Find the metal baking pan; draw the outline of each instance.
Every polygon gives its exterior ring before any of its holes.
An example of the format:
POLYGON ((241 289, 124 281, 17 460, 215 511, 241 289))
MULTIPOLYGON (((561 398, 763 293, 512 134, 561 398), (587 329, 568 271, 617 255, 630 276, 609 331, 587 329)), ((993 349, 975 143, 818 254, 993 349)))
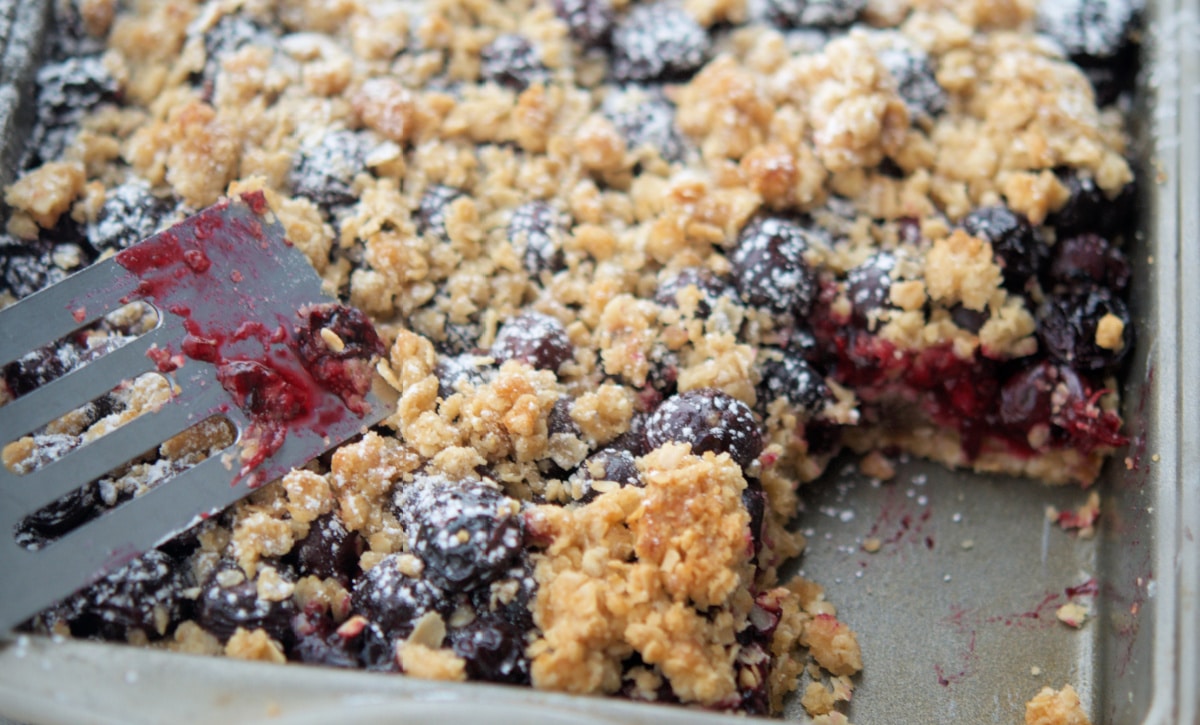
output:
MULTIPOLYGON (((808 489, 801 525, 810 543, 795 569, 818 580, 861 640, 865 666, 847 713, 853 723, 1023 722, 1024 703, 1045 686, 1074 685, 1094 723, 1200 723, 1200 485, 1200 336, 1193 327, 1200 314, 1200 57, 1200 0, 1167 0, 1148 7, 1141 89, 1132 115, 1142 183, 1142 230, 1132 251, 1138 343, 1125 383, 1124 412, 1133 443, 1108 464, 1098 485, 1103 508, 1094 538, 1081 538, 1048 521, 1045 509, 1073 510, 1087 499, 1078 488, 1050 488, 1028 481, 953 472, 920 461, 904 462, 890 483, 870 482, 836 461, 825 478, 808 489), (1072 598, 1090 607, 1089 619, 1077 630, 1056 621, 1055 609, 1072 598), (875 554, 863 550, 868 537, 882 543, 875 554)), ((403 677, 194 657, 114 645, 24 637, 0 645, 0 717, 23 722, 130 722, 269 721, 273 723, 456 721, 582 723, 745 722, 696 711, 495 686, 431 683, 403 677)), ((11 181, 30 116, 30 87, 48 2, 0 1, 0 184, 11 181)), ((794 699, 784 717, 805 722, 803 708, 794 699)))

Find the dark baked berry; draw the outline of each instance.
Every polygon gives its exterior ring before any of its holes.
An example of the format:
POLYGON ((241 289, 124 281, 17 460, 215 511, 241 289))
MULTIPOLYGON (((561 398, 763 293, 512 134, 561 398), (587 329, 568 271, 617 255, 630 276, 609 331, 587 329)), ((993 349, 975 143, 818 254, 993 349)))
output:
POLYGON ((465 660, 467 674, 470 679, 513 684, 528 684, 530 680, 529 661, 524 652, 527 644, 524 632, 501 618, 492 616, 481 616, 465 626, 450 632, 450 644, 454 652, 465 660))
POLYGON ((761 379, 758 388, 760 402, 764 405, 781 397, 785 398, 789 403, 802 409, 810 415, 814 415, 822 411, 828 401, 832 400, 832 394, 821 375, 804 359, 781 351, 775 356, 766 357, 761 365, 761 379))
POLYGON ((1086 396, 1083 382, 1070 367, 1050 361, 1044 361, 1017 373, 1003 383, 999 393, 998 417, 1002 425, 1015 432, 1026 433, 1034 426, 1040 424, 1050 424, 1053 411, 1052 399, 1056 389, 1060 390, 1060 399, 1083 400, 1086 396))
MULTIPOLYGON (((99 516, 104 511, 104 504, 98 483, 93 482, 71 492, 28 516, 19 523, 14 538, 23 547, 34 550, 60 538, 85 523, 99 516)), ((28 470, 33 470, 37 467, 55 459, 79 444, 75 436, 63 436, 64 441, 68 441, 69 447, 64 450, 55 451, 50 447, 39 447, 34 460, 27 459, 22 463, 29 466, 28 470)))
POLYGON ((357 198, 353 188, 353 180, 358 173, 366 171, 366 159, 376 144, 368 133, 340 130, 327 133, 315 144, 301 148, 295 156, 288 178, 294 195, 310 199, 327 211, 355 202, 357 198))
POLYGON ((766 0, 766 12, 769 20, 780 27, 789 28, 831 28, 844 27, 853 23, 866 5, 865 0, 766 0))
POLYGON ((316 305, 300 311, 301 323, 296 329, 297 351, 305 368, 324 389, 337 394, 350 409, 359 413, 365 412, 366 406, 364 399, 372 384, 376 359, 384 355, 386 349, 369 318, 359 309, 334 303, 316 305))
POLYGON ((0 280, 0 291, 6 290, 18 299, 25 297, 39 290, 65 279, 69 273, 54 263, 54 245, 41 240, 24 243, 15 241, 8 243, 0 243, 0 271, 4 272, 0 280))
POLYGON ((434 370, 439 382, 439 396, 445 399, 458 392, 459 386, 464 383, 468 383, 473 386, 480 386, 486 383, 494 371, 491 358, 469 353, 453 356, 440 356, 434 370))
POLYGON ((977 335, 989 318, 989 314, 987 310, 974 310, 958 303, 950 307, 948 311, 953 322, 958 327, 977 335))
POLYGON ((706 319, 711 315, 713 307, 721 297, 733 297, 736 293, 733 287, 706 267, 688 267, 663 280, 659 285, 654 298, 657 303, 664 306, 679 307, 678 296, 679 292, 694 286, 701 296, 695 307, 694 314, 697 318, 706 319))
POLYGON ((765 518, 767 503, 767 498, 760 481, 756 478, 748 478, 742 493, 742 502, 750 518, 749 529, 753 544, 753 549, 755 556, 761 551, 765 538, 765 518))
POLYGON ((98 54, 103 52, 105 48, 104 38, 91 35, 78 8, 79 2, 55 2, 51 4, 53 19, 47 32, 50 48, 50 58, 54 60, 98 54))
POLYGON ((1096 234, 1085 233, 1080 235, 1059 240, 1052 250, 1048 276, 1055 283, 1069 286, 1088 285, 1099 285, 1119 293, 1127 287, 1130 279, 1130 265, 1124 254, 1103 237, 1096 234))
POLYGON ((1131 182, 1124 187, 1115 199, 1110 199, 1096 184, 1093 178, 1068 169, 1059 171, 1058 175, 1069 191, 1068 199, 1062 207, 1048 218, 1047 223, 1056 228, 1059 239, 1091 232, 1107 236, 1119 234, 1127 230, 1136 209, 1136 184, 1131 182))
POLYGON ((163 552, 151 550, 140 558, 113 572, 73 597, 67 606, 74 612, 70 623, 73 633, 84 636, 97 635, 107 639, 125 640, 128 632, 139 630, 154 640, 165 633, 165 627, 179 618, 183 591, 187 584, 184 569, 177 561, 163 552))
POLYGON ((573 399, 569 396, 562 396, 556 401, 547 418, 547 432, 549 436, 564 435, 579 437, 581 433, 579 426, 570 415, 573 405, 573 399))
POLYGON ((963 218, 963 225, 967 232, 990 243, 997 263, 1002 270, 1004 287, 1011 292, 1023 294, 1028 283, 1037 276, 1047 259, 1048 249, 1037 231, 1024 216, 1002 205, 979 208, 963 218))
POLYGON ((731 256, 733 276, 739 296, 746 304, 765 308, 776 312, 807 316, 817 293, 817 278, 804 257, 809 245, 810 235, 806 229, 794 221, 776 217, 762 217, 747 224, 740 233, 736 247, 731 256))
POLYGON ((508 225, 508 238, 521 254, 525 269, 534 277, 543 271, 557 271, 563 268, 563 238, 566 233, 567 221, 565 216, 545 201, 531 201, 515 209, 508 225))
POLYGON ((1038 4, 1037 24, 1039 29, 1059 42, 1071 60, 1077 64, 1089 78, 1096 93, 1098 105, 1107 105, 1118 98, 1120 93, 1133 87, 1137 64, 1137 44, 1140 33, 1143 0, 1063 0, 1051 3, 1038 4))
POLYGON ((599 47, 607 44, 610 39, 615 19, 615 13, 611 0, 551 0, 556 15, 566 23, 571 36, 585 48, 599 47))
POLYGON ((521 35, 513 33, 504 33, 480 50, 480 74, 482 82, 490 82, 520 92, 534 83, 548 81, 549 71, 543 63, 537 50, 528 39, 521 35))
POLYGON ((260 598, 254 581, 245 577, 241 569, 233 562, 223 562, 208 577, 202 586, 196 602, 195 621, 203 629, 224 642, 239 628, 248 630, 263 629, 268 635, 286 645, 291 641, 291 620, 295 613, 295 606, 291 599, 275 601, 260 598))
POLYGON ((603 115, 611 121, 625 140, 627 146, 632 152, 644 147, 654 149, 661 158, 669 163, 683 161, 689 147, 687 140, 677 126, 675 106, 658 90, 630 88, 623 91, 612 90, 605 98, 601 107, 603 115))
POLYGON ((926 53, 915 46, 909 47, 894 46, 881 50, 878 54, 879 60, 891 74, 896 83, 898 94, 904 103, 913 122, 924 125, 932 123, 933 119, 944 111, 947 103, 947 95, 937 81, 934 67, 926 53))
POLYGON ((523 541, 522 519, 517 513, 515 503, 496 488, 481 481, 452 481, 443 477, 422 475, 400 490, 396 498, 398 514, 409 540, 410 550, 425 563, 425 576, 436 585, 455 591, 483 586, 501 576, 520 552, 523 541))
POLYGON ((132 180, 108 190, 95 222, 87 227, 86 236, 89 243, 98 251, 120 251, 154 234, 173 212, 174 206, 170 201, 160 198, 151 193, 149 185, 141 180, 132 180))
POLYGON ((600 491, 591 485, 591 481, 610 481, 622 487, 627 486, 643 487, 644 483, 636 466, 634 455, 626 449, 607 447, 587 457, 572 476, 573 480, 579 482, 582 491, 578 500, 582 503, 589 503, 600 495, 600 491))
POLYGON ((419 618, 431 612, 443 612, 447 606, 452 606, 443 592, 428 579, 411 577, 400 570, 399 555, 394 554, 385 557, 360 577, 352 591, 352 610, 372 621, 386 637, 392 640, 409 636, 419 618))
POLYGON ((646 426, 650 416, 649 412, 635 411, 630 421, 630 426, 628 430, 609 442, 608 447, 615 449, 628 451, 635 457, 639 457, 649 452, 650 447, 646 438, 646 426))
POLYGON ((334 578, 346 586, 359 575, 359 558, 365 545, 357 532, 348 532, 338 517, 330 513, 322 516, 311 522, 307 535, 295 544, 287 559, 296 566, 300 576, 316 576, 323 579, 334 578))
POLYGON ((503 324, 490 350, 498 362, 517 359, 535 368, 557 372, 564 363, 573 358, 574 349, 563 325, 556 318, 534 311, 526 311, 503 324))
POLYGON ((117 103, 120 99, 120 90, 116 81, 105 67, 99 55, 83 57, 75 57, 42 66, 37 73, 37 119, 32 146, 42 161, 59 158, 74 135, 74 128, 84 116, 106 103, 117 103))
POLYGON ((489 586, 476 588, 469 593, 469 601, 478 616, 501 619, 509 623, 514 629, 526 633, 534 627, 532 610, 537 587, 533 566, 525 552, 521 553, 512 567, 500 578, 492 582, 489 586))
POLYGON ((275 33, 242 14, 226 14, 221 17, 204 33, 203 42, 205 53, 205 64, 198 78, 192 78, 203 88, 203 94, 206 99, 211 98, 218 75, 221 69, 221 63, 227 57, 250 45, 273 47, 276 42, 275 33))
POLYGON ((25 394, 67 373, 79 364, 79 349, 73 345, 67 344, 46 347, 26 353, 23 357, 4 366, 3 377, 7 389, 14 398, 25 394))
POLYGON ((738 699, 733 709, 750 716, 766 716, 770 714, 770 700, 767 691, 771 658, 763 644, 756 642, 740 647, 735 665, 739 686, 738 699))
POLYGON ((685 392, 667 399, 650 417, 646 424, 646 437, 651 450, 669 442, 690 443, 695 456, 706 452, 727 453, 744 469, 755 461, 763 449, 763 440, 754 414, 746 404, 717 389, 704 388, 685 392))
POLYGON ((1103 287, 1050 296, 1041 308, 1038 335, 1044 348, 1051 357, 1082 372, 1101 371, 1115 368, 1125 357, 1133 344, 1133 326, 1128 310, 1122 301, 1103 287), (1110 314, 1123 325, 1117 349, 1107 349, 1096 343, 1097 331, 1102 319, 1110 314))
POLYGON ((875 312, 890 307, 890 290, 893 282, 892 274, 897 260, 892 252, 882 251, 873 255, 861 264, 848 272, 846 280, 846 292, 853 308, 853 317, 861 324, 867 325, 875 312))
POLYGON ((310 664, 342 668, 355 668, 359 666, 361 641, 358 637, 347 637, 340 634, 327 614, 303 612, 295 616, 292 623, 295 641, 288 654, 290 659, 310 664))
POLYGON ((685 81, 706 62, 710 51, 710 39, 702 26, 682 8, 668 1, 635 5, 617 24, 612 33, 611 73, 618 82, 685 81))
POLYGON ((449 237, 446 229, 446 217, 449 205, 463 195, 462 191, 454 187, 442 185, 433 185, 425 191, 420 201, 414 217, 418 234, 433 234, 438 240, 449 241, 449 237))

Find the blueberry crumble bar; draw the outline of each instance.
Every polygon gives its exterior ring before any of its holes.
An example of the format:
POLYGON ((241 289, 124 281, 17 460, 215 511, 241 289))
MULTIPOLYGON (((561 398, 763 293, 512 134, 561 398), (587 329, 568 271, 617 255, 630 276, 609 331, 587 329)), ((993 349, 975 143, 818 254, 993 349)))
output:
MULTIPOLYGON (((424 0, 417 2, 226 0, 54 0, 54 28, 37 81, 36 120, 19 176, 3 193, 9 212, 0 243, 0 305, 21 298, 226 196, 258 191, 335 296, 371 319, 382 341, 379 369, 400 394, 395 413, 371 430, 37 616, 30 628, 196 653, 373 670, 450 680, 482 680, 758 714, 777 713, 793 691, 810 714, 838 722, 863 661, 858 639, 816 583, 778 573, 805 545, 794 524, 802 484, 819 477, 838 452, 917 454, 956 467, 1088 485, 1124 439, 1116 381, 1135 336, 1126 301, 1136 190, 1124 124, 1141 30, 1136 0, 764 0, 424 0)), ((232 443, 233 430, 215 418, 31 516, 14 535, 37 548, 232 443)), ((110 430, 170 396, 169 378, 150 373, 20 441, 1 441, 5 466, 27 471, 110 430)), ((154 321, 134 306, 3 369, 2 404, 132 339, 154 321)))

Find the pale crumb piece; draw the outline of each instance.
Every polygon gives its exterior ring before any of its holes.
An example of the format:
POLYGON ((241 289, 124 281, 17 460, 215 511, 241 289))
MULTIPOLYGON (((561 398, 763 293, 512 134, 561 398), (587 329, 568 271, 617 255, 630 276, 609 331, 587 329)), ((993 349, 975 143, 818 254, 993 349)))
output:
POLYGON ((970 550, 974 548, 975 544, 974 540, 970 539, 966 539, 961 542, 961 548, 964 550, 970 550))
POLYGON ((255 581, 258 597, 265 601, 283 601, 291 597, 296 588, 294 584, 282 578, 274 567, 266 566, 259 570, 255 581))
POLYGON ((1042 673, 1042 669, 1037 666, 1032 666, 1029 673, 1033 676, 1040 676, 1042 673))
POLYGON ((863 550, 869 553, 876 553, 882 548, 882 540, 876 537, 867 537, 864 541, 862 546, 863 550))
POLYGON ((290 472, 284 476, 282 484, 287 493, 289 514, 293 520, 303 523, 310 523, 320 516, 332 510, 334 503, 332 490, 325 476, 303 469, 297 469, 290 472))
POLYGON ((1074 602, 1069 602, 1057 608, 1056 613, 1056 618, 1061 622, 1070 627, 1078 629, 1084 624, 1089 615, 1089 610, 1084 606, 1074 602))
POLYGON ((466 677, 466 661, 448 649, 436 649, 419 643, 406 640, 397 643, 397 655, 404 674, 423 679, 457 681, 464 681, 466 677))
POLYGON ((1026 703, 1025 718, 1026 725, 1091 725, 1091 721, 1083 708, 1078 695, 1072 686, 1067 683, 1060 691, 1046 686, 1032 699, 1026 703))
POLYGON ((812 655, 821 666, 836 675, 851 675, 861 670, 862 666, 861 651, 855 634, 849 627, 830 614, 819 614, 807 623, 801 643, 808 647, 812 655))
POLYGON ((893 462, 884 454, 880 451, 871 451, 860 460, 859 469, 862 474, 883 481, 891 480, 895 476, 896 472, 893 462))
POLYGON ((287 661, 281 645, 270 637, 264 630, 260 629, 249 631, 239 626, 225 646, 224 654, 229 657, 246 660, 270 662, 281 664, 287 661))
POLYGON ((1098 321, 1095 336, 1095 343, 1102 348, 1114 351, 1120 351, 1124 345, 1124 322, 1114 314, 1108 313, 1098 321))
POLYGON ((200 654, 212 656, 223 654, 224 650, 218 639, 204 630, 192 620, 186 620, 177 626, 171 642, 167 645, 169 650, 192 654, 200 654))
POLYGON ((69 210, 75 199, 83 192, 86 179, 84 168, 80 164, 69 162, 49 162, 28 173, 6 188, 4 198, 5 203, 17 210, 25 212, 43 229, 53 228, 61 215, 69 210))
POLYGON ((931 298, 947 305, 960 302, 969 309, 980 311, 984 310, 995 291, 999 289, 1001 278, 1001 271, 995 261, 991 245, 985 241, 971 236, 961 230, 956 230, 948 237, 935 241, 926 258, 926 285, 931 298))
POLYGON ((812 725, 851 725, 849 719, 842 713, 836 710, 825 714, 817 716, 812 719, 812 725))
POLYGON ((1046 510, 1046 518, 1058 524, 1064 531, 1077 530, 1080 538, 1091 538, 1095 533, 1095 525, 1100 515, 1100 498, 1098 492, 1091 491, 1085 503, 1073 511, 1066 511, 1060 512, 1055 506, 1048 506, 1046 510))

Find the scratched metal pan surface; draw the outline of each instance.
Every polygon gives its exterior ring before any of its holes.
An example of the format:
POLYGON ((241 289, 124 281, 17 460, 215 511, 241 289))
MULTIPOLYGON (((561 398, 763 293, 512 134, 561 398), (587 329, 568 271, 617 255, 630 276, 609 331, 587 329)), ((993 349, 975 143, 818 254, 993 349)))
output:
MULTIPOLYGON (((1124 411, 1133 443, 1109 464, 1097 486, 1103 508, 1094 539, 1079 538, 1047 520, 1046 509, 1071 510, 1087 499, 1078 488, 1049 488, 1029 481, 955 473, 921 462, 906 462, 893 481, 878 485, 835 467, 808 491, 802 526, 810 545, 795 569, 818 579, 861 638, 865 667, 847 714, 855 723, 1023 722, 1024 703, 1043 686, 1074 685, 1095 723, 1200 723, 1197 691, 1200 684, 1200 481, 1200 333, 1200 165, 1200 0, 1151 2, 1134 132, 1142 186, 1142 229, 1131 255, 1135 273, 1132 307, 1138 323, 1137 348, 1125 381, 1124 411), (1070 601, 1090 611, 1079 630, 1057 622, 1055 612, 1070 601), (862 543, 873 538, 882 544, 876 553, 865 553, 862 543)), ((482 685, 441 685, 399 677, 198 658, 113 645, 23 638, 0 645, 0 721, 59 722, 265 721, 295 724, 335 720, 430 722, 669 723, 747 721, 683 710, 482 685)), ((36 63, 46 1, 0 0, 0 184, 10 181, 31 114, 29 72, 36 63)), ((806 720, 798 701, 785 712, 789 720, 806 720)))

